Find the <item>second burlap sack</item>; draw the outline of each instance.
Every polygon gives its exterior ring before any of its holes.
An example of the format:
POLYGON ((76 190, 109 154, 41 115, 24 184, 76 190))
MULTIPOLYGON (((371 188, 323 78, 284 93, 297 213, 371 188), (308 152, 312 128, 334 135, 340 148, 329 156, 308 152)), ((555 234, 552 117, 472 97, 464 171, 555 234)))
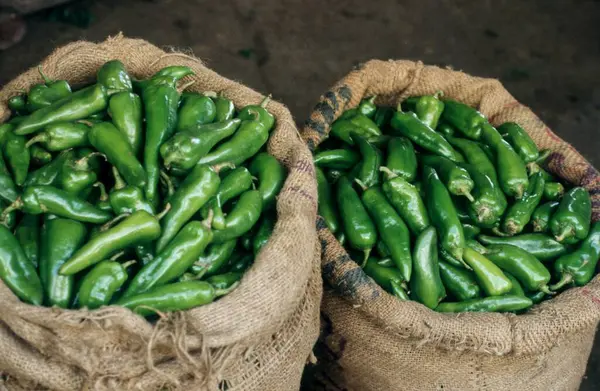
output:
MULTIPOLYGON (((316 184, 310 152, 299 138, 291 114, 284 105, 273 101, 266 108, 276 116, 276 125, 268 143, 268 151, 285 165, 289 173, 277 201, 278 220, 272 236, 244 277, 239 287, 225 297, 210 305, 171 315, 154 325, 121 307, 106 307, 93 311, 37 307, 22 303, 0 280, 0 385, 10 389, 73 391, 78 390, 228 390, 233 391, 298 390, 302 372, 318 334, 320 301, 322 292, 317 241, 314 223, 317 209, 316 184)), ((81 41, 59 48, 41 63, 46 75, 79 86, 95 82, 96 72, 108 60, 119 59, 134 78, 146 78, 167 65, 188 65, 196 74, 183 79, 183 83, 194 82, 187 91, 215 91, 232 100, 237 108, 260 102, 263 97, 253 90, 219 75, 194 58, 180 53, 166 52, 142 40, 127 39, 120 35, 98 44, 81 41)), ((0 92, 0 124, 9 118, 7 99, 41 81, 35 67, 12 80, 0 92)))
MULTIPOLYGON (((322 305, 323 321, 320 373, 313 389, 347 389, 359 391, 458 390, 519 390, 524 391, 577 390, 586 367, 600 315, 600 278, 596 277, 585 287, 571 289, 521 315, 490 313, 443 314, 435 312, 416 302, 410 301, 403 302, 385 292, 365 274, 328 230, 320 219, 317 224, 322 247, 322 267, 326 288, 322 305)), ((529 109, 515 100, 497 80, 473 77, 464 73, 408 61, 379 61, 373 60, 351 72, 321 97, 303 131, 303 137, 313 151, 327 136, 331 124, 344 110, 354 107, 365 97, 377 95, 376 104, 394 106, 406 97, 432 94, 441 89, 446 97, 478 108, 494 126, 509 121, 517 122, 529 133, 540 149, 550 148, 553 152, 546 166, 550 172, 573 184, 585 187, 592 196, 594 222, 600 219, 600 177, 597 171, 570 145, 558 137, 529 109)))

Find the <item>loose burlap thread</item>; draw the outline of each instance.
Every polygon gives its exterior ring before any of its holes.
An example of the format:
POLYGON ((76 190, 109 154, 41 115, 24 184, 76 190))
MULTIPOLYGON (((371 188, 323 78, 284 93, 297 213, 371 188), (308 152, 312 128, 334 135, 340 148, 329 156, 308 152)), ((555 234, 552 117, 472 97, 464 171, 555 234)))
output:
MULTIPOLYGON (((36 307, 20 302, 4 284, 0 282, 0 374, 0 383, 9 389, 93 390, 156 390, 171 389, 218 390, 297 390, 305 363, 318 336, 319 322, 319 307, 322 291, 319 262, 320 254, 314 223, 316 216, 316 186, 311 154, 299 137, 291 114, 284 105, 272 100, 266 108, 276 116, 276 124, 268 143, 268 151, 286 166, 289 174, 277 199, 277 222, 272 236, 242 280, 240 286, 217 302, 185 312, 171 314, 153 324, 121 307, 106 307, 92 311, 36 307)), ((201 61, 182 53, 166 52, 142 40, 128 39, 120 34, 98 44, 81 41, 57 49, 41 63, 45 73, 52 79, 67 79, 73 86, 94 83, 96 71, 108 60, 119 59, 134 78, 146 78, 167 65, 188 65, 196 74, 184 79, 189 91, 214 91, 232 100, 237 108, 261 102, 264 97, 251 89, 221 76, 204 66, 201 61)), ((0 92, 0 123, 11 115, 6 105, 8 98, 42 81, 33 67, 7 84, 0 92)))
MULTIPOLYGON (((440 314, 414 301, 403 302, 390 295, 373 282, 349 256, 319 217, 317 223, 318 236, 322 244, 322 269, 326 287, 322 307, 323 318, 321 372, 314 389, 387 390, 577 390, 584 372, 600 316, 600 278, 596 277, 585 287, 571 289, 521 315, 485 313, 440 314)), ((550 148, 553 152, 547 163, 547 170, 571 183, 585 187, 591 193, 594 222, 600 218, 600 198, 599 173, 573 147, 558 137, 528 108, 516 101, 497 80, 474 77, 464 73, 409 61, 384 61, 372 60, 352 71, 321 97, 301 134, 312 151, 327 137, 331 124, 344 110, 354 107, 365 97, 377 95, 376 104, 394 106, 406 97, 431 94, 441 90, 446 98, 457 100, 478 108, 494 126, 509 121, 517 122, 528 132, 540 149, 550 148)))

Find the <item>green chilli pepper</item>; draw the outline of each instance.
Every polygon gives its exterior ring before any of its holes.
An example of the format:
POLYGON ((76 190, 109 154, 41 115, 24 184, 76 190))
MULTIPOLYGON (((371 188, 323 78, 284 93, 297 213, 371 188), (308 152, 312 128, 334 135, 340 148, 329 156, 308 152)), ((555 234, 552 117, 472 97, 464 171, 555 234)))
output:
POLYGON ((503 270, 515 276, 528 291, 542 291, 549 294, 550 292, 547 285, 550 280, 551 276, 549 271, 539 260, 529 253, 517 247, 505 244, 488 245, 488 251, 485 256, 503 270))
POLYGON ((465 239, 463 230, 455 208, 449 193, 436 172, 433 168, 426 166, 422 168, 426 189, 426 204, 432 224, 437 230, 440 237, 440 245, 457 259, 462 261, 463 250, 465 246, 465 239))
POLYGON ((74 158, 75 154, 74 150, 67 150, 59 154, 54 160, 34 171, 29 173, 25 181, 24 186, 45 185, 57 185, 60 179, 60 175, 65 162, 74 158))
POLYGON ((38 67, 38 71, 44 82, 43 84, 35 84, 30 90, 27 99, 26 108, 30 113, 48 106, 55 102, 71 95, 71 88, 67 81, 63 80, 57 80, 55 81, 48 78, 43 72, 40 65, 38 67))
POLYGON ((453 126, 445 122, 440 122, 437 127, 438 128, 435 128, 437 132, 441 133, 444 137, 449 136, 456 136, 456 132, 453 126))
POLYGON ((205 277, 217 274, 223 271, 224 268, 233 256, 236 249, 237 239, 234 239, 220 243, 210 243, 202 255, 198 257, 190 269, 197 277, 205 277))
POLYGON ((539 156, 539 151, 535 143, 523 128, 514 122, 508 122, 501 125, 497 128, 502 136, 514 149, 525 163, 529 163, 535 161, 539 156))
POLYGON ((46 107, 40 109, 29 115, 24 121, 17 125, 14 131, 15 135, 25 135, 33 133, 53 123, 75 121, 84 119, 93 114, 105 110, 107 106, 108 100, 106 89, 101 85, 98 84, 93 86, 83 89, 57 101, 46 107))
POLYGON ((152 241, 158 238, 161 232, 159 223, 157 218, 145 211, 136 211, 114 226, 104 231, 100 232, 80 248, 60 269, 60 273, 66 275, 72 275, 110 257, 110 255, 139 243, 144 243, 152 241))
POLYGON ((12 203, 17 199, 18 195, 16 186, 11 175, 6 167, 4 159, 0 152, 0 199, 12 203))
POLYGON ((271 209, 275 204, 277 196, 281 190, 284 184, 286 176, 286 169, 274 156, 264 152, 256 155, 248 167, 251 174, 258 178, 258 187, 257 189, 260 193, 263 200, 263 210, 271 209))
POLYGON ((111 219, 111 214, 102 211, 86 201, 68 193, 64 190, 49 186, 30 186, 25 188, 22 195, 6 209, 2 213, 2 218, 12 210, 21 210, 25 213, 37 215, 44 213, 50 213, 62 217, 84 222, 99 224, 104 223, 111 219))
POLYGON ((457 267, 448 263, 440 261, 439 264, 439 272, 442 282, 449 293, 456 299, 462 301, 477 298, 481 296, 481 289, 478 284, 474 274, 470 271, 462 267, 457 267))
POLYGON ((363 267, 364 272, 386 291, 391 294, 402 300, 410 300, 404 289, 405 284, 405 280, 400 271, 394 268, 381 266, 376 258, 370 257, 365 264, 364 269, 363 267))
POLYGON ((108 194, 104 185, 102 182, 97 182, 93 184, 93 187, 98 189, 98 193, 99 193, 95 199, 95 204, 97 208, 104 211, 109 213, 113 213, 113 209, 110 203, 108 194))
POLYGON ((111 96, 108 105, 108 112, 115 126, 125 137, 128 141, 136 157, 141 155, 143 136, 143 105, 140 96, 128 91, 122 91, 111 96))
POLYGON ((15 95, 8 99, 7 104, 8 108, 15 113, 22 113, 26 111, 27 111, 26 104, 26 96, 22 95, 15 95))
POLYGON ((477 140, 482 136, 482 126, 487 123, 487 119, 477 110, 465 104, 451 100, 445 100, 444 102, 445 106, 441 118, 450 124, 466 137, 477 140))
POLYGON ((484 151, 481 145, 476 142, 469 140, 453 137, 446 136, 447 140, 464 155, 468 163, 477 168, 478 171, 486 175, 496 184, 498 183, 498 179, 496 169, 488 156, 484 151))
POLYGON ((126 137, 111 123, 106 122, 93 125, 88 134, 89 141, 97 150, 104 154, 109 162, 117 168, 128 184, 143 188, 149 180, 143 167, 136 157, 134 152, 126 137))
POLYGON ((363 251, 365 255, 363 260, 367 260, 371 250, 376 245, 377 239, 377 230, 359 196, 353 188, 350 181, 347 177, 343 176, 338 179, 336 186, 337 203, 339 210, 343 228, 347 240, 352 248, 363 251))
POLYGON ((0 278, 22 301, 36 305, 41 305, 43 300, 43 290, 42 285, 33 264, 26 256, 18 241, 9 229, 3 225, 0 225, 0 278))
POLYGON ((550 228, 550 220, 552 216, 558 207, 560 202, 551 201, 538 206, 534 211, 531 218, 532 227, 534 232, 548 232, 550 228))
POLYGON ((559 258, 554 264, 554 270, 561 280, 549 288, 555 291, 561 289, 564 285, 573 284, 577 286, 582 286, 588 283, 593 278, 600 255, 600 222, 595 222, 592 226, 588 236, 584 239, 576 250, 559 258))
POLYGON ((474 183, 466 169, 457 165, 457 164, 446 158, 441 156, 427 155, 420 155, 420 162, 424 165, 431 167, 436 170, 442 181, 450 193, 457 196, 465 196, 470 202, 474 202, 474 197, 470 194, 474 187, 474 183))
POLYGON ((22 136, 13 134, 14 126, 10 124, 0 125, 0 145, 2 148, 2 153, 8 166, 12 172, 14 181, 17 185, 22 186, 27 177, 30 161, 30 153, 26 146, 26 139, 22 136))
POLYGON ((510 295, 504 295, 473 299, 459 302, 449 302, 441 303, 435 310, 439 312, 512 312, 526 309, 532 306, 532 300, 526 297, 510 295))
POLYGON ((253 263, 254 259, 253 255, 249 254, 244 254, 237 257, 231 257, 227 265, 226 266, 226 270, 230 272, 243 272, 247 270, 250 266, 253 263))
POLYGON ((380 129, 370 118, 362 114, 357 114, 348 118, 342 118, 335 120, 331 126, 330 135, 335 137, 351 145, 354 145, 354 141, 351 136, 352 133, 357 134, 365 138, 367 141, 372 142, 376 141, 382 134, 380 129))
POLYGON ((546 298, 547 294, 544 292, 539 291, 537 292, 526 292, 526 297, 530 299, 533 303, 534 304, 538 304, 546 298))
POLYGON ((189 170, 195 166, 201 158, 207 155, 214 146, 224 139, 234 134, 241 124, 241 120, 237 119, 231 119, 224 122, 213 123, 204 125, 199 125, 177 133, 160 147, 160 153, 167 169, 174 168, 184 170, 189 170))
POLYGON ((490 228, 495 226, 501 218, 507 208, 508 204, 506 197, 497 184, 492 179, 476 166, 471 164, 461 164, 461 167, 465 168, 474 182, 475 185, 472 193, 474 201, 468 205, 468 212, 471 219, 478 225, 490 228))
POLYGON ((154 74, 150 79, 142 80, 132 80, 132 85, 136 91, 141 92, 149 86, 157 83, 158 79, 160 84, 160 80, 164 78, 173 78, 178 81, 187 76, 194 74, 191 68, 184 66, 170 66, 163 68, 154 74))
POLYGON ((228 272, 226 273, 209 277, 206 281, 215 287, 215 289, 221 290, 225 290, 230 288, 240 281, 244 274, 240 272, 228 272))
POLYGON ((470 224, 466 223, 462 223, 463 231, 466 239, 473 239, 477 237, 481 232, 481 228, 477 226, 470 224))
POLYGON ((39 216, 26 214, 22 218, 15 230, 15 236, 20 244, 23 251, 27 257, 35 267, 38 267, 40 238, 40 221, 39 216))
POLYGON ((505 215, 502 228, 504 232, 513 235, 521 232, 529 222, 534 211, 541 201, 544 190, 545 181, 541 173, 536 173, 531 177, 529 185, 524 195, 512 205, 508 209, 505 215))
POLYGON ((44 284, 45 298, 48 305, 63 308, 68 308, 72 301, 74 285, 74 276, 71 275, 67 276, 59 274, 59 270, 66 261, 84 244, 87 234, 87 230, 84 224, 80 222, 68 219, 58 218, 46 219, 41 235, 41 244, 39 264, 40 273, 44 284))
POLYGON ((386 167, 394 173, 409 182, 413 182, 417 175, 417 170, 418 166, 416 154, 412 142, 404 137, 392 137, 387 146, 387 150, 386 167))
POLYGON ((262 248, 267 244, 274 230, 275 226, 275 218, 269 214, 265 214, 262 218, 254 235, 253 240, 253 252, 255 256, 259 253, 262 248))
POLYGON ((103 85, 106 89, 109 95, 122 91, 128 92, 132 90, 132 82, 122 62, 118 60, 112 60, 107 62, 98 70, 97 77, 97 83, 103 85))
POLYGON ((512 288, 511 289, 507 294, 507 295, 514 296, 521 296, 526 297, 526 294, 518 279, 515 278, 512 274, 508 273, 505 270, 505 273, 506 277, 510 280, 512 284, 512 288))
POLYGON ((561 199, 564 194, 565 190, 563 185, 559 182, 546 182, 543 191, 543 199, 550 201, 557 201, 561 199))
POLYGON ((340 177, 344 175, 345 175, 345 171, 339 170, 330 169, 325 172, 325 175, 327 179, 331 184, 335 184, 340 177))
POLYGON ((415 114, 411 112, 403 113, 399 104, 398 110, 391 119, 391 127, 395 130, 397 134, 408 138, 414 143, 430 153, 446 157, 453 161, 464 161, 463 157, 452 147, 444 137, 419 120, 415 114))
POLYGON ((93 184, 97 182, 97 175, 89 162, 96 154, 91 154, 86 157, 69 159, 63 165, 60 175, 60 187, 70 194, 78 196, 85 199, 92 188, 93 184))
POLYGON ((503 295, 509 292, 513 285, 500 268, 485 256, 467 246, 464 250, 464 261, 471 267, 480 286, 486 295, 493 296, 503 295))
POLYGON ((31 161, 32 164, 38 166, 42 166, 51 162, 53 158, 52 154, 43 148, 37 145, 32 145, 29 149, 31 161))
POLYGON ((86 124, 82 122, 60 122, 46 126, 43 131, 38 133, 27 142, 26 146, 29 147, 36 143, 40 143, 47 150, 55 152, 73 148, 89 146, 88 133, 90 127, 86 124))
POLYGON ((514 197, 519 200, 523 195, 527 188, 529 183, 527 172, 525 164, 509 143, 505 141, 497 130, 487 123, 483 125, 482 138, 486 144, 492 147, 495 156, 498 176, 498 180, 502 189, 506 195, 514 197))
POLYGON ((216 122, 220 122, 227 121, 233 119, 235 112, 235 107, 232 101, 222 96, 211 97, 215 103, 216 113, 214 120, 216 122))
POLYGON ((591 217, 591 201, 589 193, 583 187, 575 187, 568 191, 562 199, 556 211, 552 216, 550 222, 550 229, 556 240, 560 242, 572 243, 586 238, 589 232, 591 217))
POLYGON ((319 152, 314 155, 314 162, 317 167, 338 169, 341 170, 346 170, 355 166, 360 161, 360 154, 353 150, 343 148, 343 149, 326 150, 319 152))
POLYGON ((218 174, 213 168, 203 165, 197 165, 186 178, 174 194, 169 199, 170 209, 161 221, 162 233, 156 244, 156 253, 160 253, 190 219, 209 199, 217 193, 220 183, 220 179, 218 174))
POLYGON ((222 211, 222 206, 224 205, 230 200, 238 196, 249 189, 253 186, 253 178, 250 172, 244 167, 240 167, 228 172, 221 181, 217 194, 210 199, 200 210, 201 217, 206 220, 211 210, 213 213, 213 218, 212 227, 216 229, 221 229, 225 228, 225 217, 222 211))
POLYGON ((392 107, 378 107, 375 113, 373 120, 378 127, 382 128, 389 125, 391 119, 395 111, 392 107))
POLYGON ((195 128, 199 125, 205 125, 213 122, 216 116, 216 105, 210 97, 196 93, 185 93, 181 100, 177 118, 176 130, 177 132, 195 128))
POLYGON ((215 289, 211 284, 205 281, 192 281, 184 281, 156 287, 145 292, 134 296, 121 298, 116 304, 129 309, 143 316, 149 316, 154 314, 158 311, 161 312, 182 311, 208 304, 214 301, 217 297, 225 295, 237 286, 236 284, 226 290, 215 289))
POLYGON ((410 280, 411 296, 421 303, 433 310, 446 296, 446 292, 440 276, 440 271, 438 261, 437 235, 434 227, 429 227, 418 236, 415 242, 412 255, 413 263, 413 272, 410 280))
POLYGON ((145 193, 148 200, 155 207, 158 203, 158 186, 160 174, 159 153, 160 146, 174 133, 177 119, 177 112, 179 101, 179 93, 176 85, 178 78, 161 76, 150 80, 150 84, 143 88, 142 98, 146 120, 146 126, 144 152, 144 166, 147 176, 147 180, 145 188, 145 193))
POLYGON ((148 212, 149 214, 153 214, 154 210, 151 204, 146 200, 142 189, 138 187, 127 185, 120 175, 118 171, 115 167, 112 167, 112 171, 114 179, 114 186, 109 195, 109 203, 113 212, 117 215, 130 214, 142 210, 148 212))
MULTIPOLYGON (((12 210, 7 213, 0 216, 0 224, 3 225, 13 231, 16 225, 17 219, 17 215, 16 210, 12 210)), ((5 208, 9 205, 0 200, 0 208, 4 209, 5 208)))
POLYGON ((351 133, 352 138, 358 146, 362 158, 356 169, 353 173, 355 173, 355 178, 367 187, 375 186, 379 184, 380 178, 379 170, 382 158, 381 153, 378 149, 364 138, 356 134, 351 133))
POLYGON ((339 217, 336 204, 333 196, 331 186, 328 182, 323 172, 320 168, 316 167, 316 174, 318 189, 318 214, 323 217, 328 229, 334 234, 338 233, 340 226, 339 217))
POLYGON ((427 210, 417 188, 413 185, 407 182, 404 178, 397 176, 386 167, 381 167, 380 170, 386 175, 386 179, 382 185, 382 189, 390 203, 407 225, 411 232, 416 236, 430 226, 430 222, 427 210))
POLYGON ((407 98, 406 102, 408 105, 421 121, 431 128, 435 129, 444 110, 445 106, 444 102, 439 100, 439 96, 443 94, 439 92, 433 95, 407 98))
POLYGON ((508 237, 500 237, 484 235, 479 235, 477 240, 486 245, 491 245, 502 244, 515 246, 525 251, 534 256, 541 261, 551 261, 566 253, 567 249, 564 245, 556 241, 551 237, 547 235, 539 233, 531 233, 508 237))
POLYGON ((127 298, 147 291, 155 287, 163 285, 175 280, 182 275, 195 263, 211 241, 213 237, 212 231, 210 229, 210 221, 189 221, 164 248, 157 255, 154 259, 140 270, 133 279, 125 291, 122 297, 127 298))
POLYGON ((262 196, 258 190, 249 190, 241 194, 235 206, 226 217, 225 222, 225 228, 214 231, 213 243, 221 243, 241 236, 252 229, 252 228, 258 221, 263 210, 262 205, 263 201, 262 196))
POLYGON ((127 267, 136 262, 130 261, 122 264, 118 262, 109 260, 105 260, 95 265, 83 278, 77 294, 78 308, 87 308, 91 310, 99 308, 102 306, 109 305, 113 297, 123 286, 128 278, 127 267))
POLYGON ((199 164, 209 164, 211 165, 225 163, 230 163, 237 166, 240 165, 253 156, 260 150, 267 141, 269 136, 269 129, 261 122, 257 120, 243 120, 239 128, 232 137, 222 143, 209 153, 199 160, 199 164))
POLYGON ((364 206, 375 224, 382 240, 389 250, 392 259, 400 271, 406 281, 410 281, 413 265, 410 246, 410 234, 407 225, 388 202, 380 188, 376 187, 367 188, 363 187, 364 192, 361 198, 364 206))
POLYGON ((368 98, 363 99, 358 106, 358 113, 362 114, 370 118, 373 118, 377 110, 377 107, 374 102, 377 96, 375 95, 368 98))
POLYGON ((379 266, 383 266, 383 267, 395 269, 397 271, 396 267, 392 259, 388 255, 377 261, 377 263, 379 266))
POLYGON ((259 105, 248 105, 242 108, 238 114, 238 118, 244 121, 248 120, 249 121, 257 120, 258 122, 262 123, 268 132, 272 129, 275 123, 275 118, 266 108, 272 97, 267 95, 259 105))

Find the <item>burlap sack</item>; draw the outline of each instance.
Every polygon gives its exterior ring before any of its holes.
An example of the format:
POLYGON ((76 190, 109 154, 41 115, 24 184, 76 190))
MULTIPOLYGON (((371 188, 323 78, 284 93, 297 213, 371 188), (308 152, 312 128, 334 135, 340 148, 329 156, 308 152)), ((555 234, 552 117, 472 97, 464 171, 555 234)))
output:
MULTIPOLYGON (((288 168, 288 176, 277 202, 278 220, 273 235, 244 277, 239 287, 218 302, 183 313, 175 313, 155 325, 123 308, 109 307, 89 312, 34 307, 20 302, 4 284, 0 283, 0 371, 9 379, 5 381, 9 389, 19 383, 24 389, 81 390, 153 390, 174 389, 197 390, 297 390, 303 368, 317 338, 319 325, 319 307, 322 290, 319 265, 319 250, 314 223, 316 216, 316 185, 310 152, 299 138, 291 114, 284 105, 273 101, 267 107, 278 119, 267 149, 288 168)), ((102 43, 76 42, 58 49, 41 63, 45 72, 50 78, 65 79, 74 85, 94 82, 97 69, 107 60, 120 59, 133 76, 140 78, 148 77, 166 65, 187 65, 194 70, 195 76, 187 77, 184 82, 196 81, 188 90, 221 92, 238 107, 262 101, 263 96, 236 82, 223 78, 196 59, 182 54, 168 53, 142 40, 127 39, 119 35, 102 43)), ((0 91, 0 122, 9 117, 6 100, 18 91, 41 81, 36 69, 32 68, 12 81, 0 91)))
MULTIPOLYGON (((325 357, 328 365, 314 389, 390 390, 575 390, 579 386, 592 345, 597 324, 600 318, 600 278, 596 278, 585 287, 569 290, 519 316, 493 313, 440 314, 414 301, 401 302, 381 289, 366 276, 319 220, 318 234, 322 244, 322 267, 325 283, 331 286, 324 294, 322 309, 324 320, 323 334, 325 357)), ((408 61, 370 61, 347 75, 322 97, 303 130, 303 137, 313 150, 327 134, 330 125, 344 110, 356 106, 363 97, 377 94, 377 103, 394 106, 405 97, 432 94, 441 89, 446 97, 477 107, 495 125, 514 120, 525 128, 540 148, 549 148, 554 151, 548 163, 548 170, 570 182, 586 187, 592 195, 594 221, 600 218, 599 176, 597 171, 571 146, 559 138, 526 107, 515 100, 497 80, 473 77, 463 73, 408 61)))

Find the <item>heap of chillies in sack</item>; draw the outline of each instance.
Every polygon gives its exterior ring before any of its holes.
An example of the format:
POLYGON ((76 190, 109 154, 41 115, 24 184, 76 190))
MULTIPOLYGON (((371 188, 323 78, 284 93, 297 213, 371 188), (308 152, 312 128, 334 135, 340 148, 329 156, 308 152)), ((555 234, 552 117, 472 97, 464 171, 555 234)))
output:
POLYGON ((190 68, 181 66, 166 67, 147 80, 132 80, 120 61, 109 61, 97 72, 97 83, 74 92, 66 81, 44 79, 44 83, 32 87, 28 94, 11 98, 8 104, 14 115, 6 124, 0 125, 0 202, 2 207, 0 231, 0 276, 18 297, 28 303, 66 308, 94 308, 115 303, 145 315, 165 311, 184 310, 209 303, 234 289, 256 255, 266 243, 274 227, 274 203, 286 177, 285 167, 263 150, 276 119, 264 108, 267 102, 244 107, 238 112, 231 101, 214 93, 180 93, 187 87, 178 85, 180 79, 193 73, 190 68))
POLYGON ((358 107, 345 111, 332 125, 330 135, 315 152, 319 193, 319 212, 329 228, 369 276, 384 289, 402 300, 412 299, 440 312, 485 311, 511 312, 524 310, 570 286, 581 286, 592 280, 600 254, 600 223, 591 224, 591 205, 589 193, 579 186, 565 190, 565 185, 541 167, 551 151, 540 151, 525 131, 516 123, 505 123, 495 129, 480 112, 469 106, 452 100, 443 100, 437 95, 407 98, 397 109, 375 106, 373 97, 362 101, 358 107))

